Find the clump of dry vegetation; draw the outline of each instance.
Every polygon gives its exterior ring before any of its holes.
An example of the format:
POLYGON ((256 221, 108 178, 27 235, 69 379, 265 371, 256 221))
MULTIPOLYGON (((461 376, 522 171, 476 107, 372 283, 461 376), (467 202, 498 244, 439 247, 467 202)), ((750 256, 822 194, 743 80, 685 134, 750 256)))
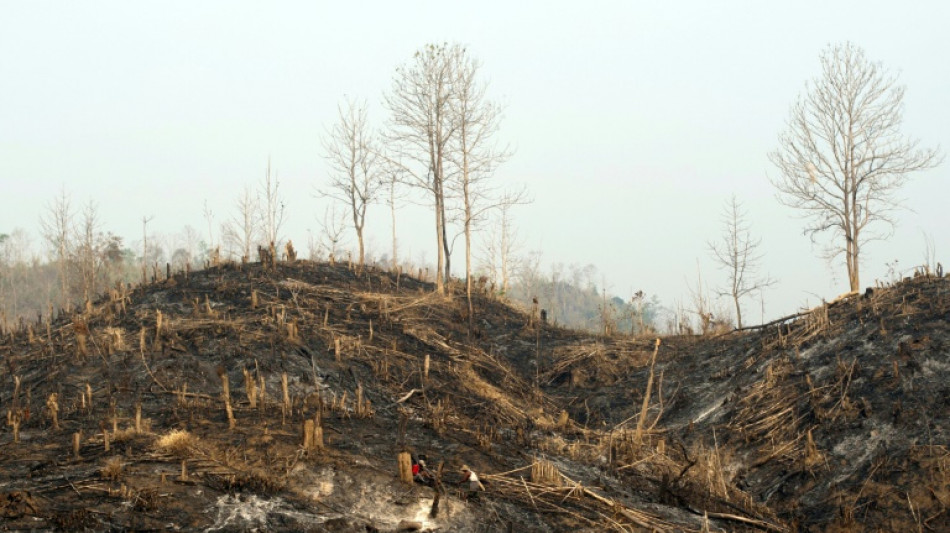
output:
POLYGON ((198 438, 193 435, 188 431, 175 429, 165 434, 156 439, 155 446, 158 451, 179 457, 187 457, 198 443, 198 438))

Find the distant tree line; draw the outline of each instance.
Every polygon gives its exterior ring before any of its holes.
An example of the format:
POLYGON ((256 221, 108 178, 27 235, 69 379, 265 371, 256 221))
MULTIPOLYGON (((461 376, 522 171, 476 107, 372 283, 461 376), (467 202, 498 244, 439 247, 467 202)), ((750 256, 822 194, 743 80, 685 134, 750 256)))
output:
POLYGON ((656 321, 662 309, 656 296, 650 298, 642 291, 638 291, 625 300, 618 296, 607 293, 606 289, 598 287, 595 282, 598 272, 595 266, 589 264, 585 266, 554 264, 549 273, 541 272, 536 256, 528 259, 520 269, 508 297, 526 309, 531 310, 537 298, 539 308, 545 310, 549 322, 565 327, 609 335, 635 335, 656 333, 656 321))

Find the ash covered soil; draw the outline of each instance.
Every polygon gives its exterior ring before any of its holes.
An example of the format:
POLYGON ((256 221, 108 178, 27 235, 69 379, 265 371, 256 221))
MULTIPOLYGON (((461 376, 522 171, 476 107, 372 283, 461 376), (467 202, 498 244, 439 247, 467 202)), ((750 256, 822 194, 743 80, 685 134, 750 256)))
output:
POLYGON ((0 408, 8 419, 0 435, 0 528, 42 530, 329 531, 950 531, 950 426, 950 279, 923 276, 849 297, 759 328, 712 337, 606 338, 546 325, 488 295, 476 294, 471 316, 461 288, 437 296, 431 283, 370 268, 358 273, 345 266, 299 262, 266 269, 259 265, 225 265, 131 289, 123 288, 53 323, 29 324, 3 333, 0 348, 0 408), (438 482, 433 486, 401 482, 398 457, 403 451, 426 455, 438 482), (463 463, 478 473, 486 490, 467 499, 457 484, 463 463))

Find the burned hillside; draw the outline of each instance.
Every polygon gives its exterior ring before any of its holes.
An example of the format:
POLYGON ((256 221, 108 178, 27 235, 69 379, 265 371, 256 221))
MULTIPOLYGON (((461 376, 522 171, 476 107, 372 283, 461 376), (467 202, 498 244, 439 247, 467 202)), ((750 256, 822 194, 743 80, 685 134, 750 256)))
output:
POLYGON ((298 262, 273 266, 229 264, 135 288, 120 287, 78 312, 48 324, 26 324, 3 334, 0 404, 8 420, 2 436, 0 510, 7 528, 85 530, 488 531, 762 531, 894 529, 947 527, 947 364, 945 355, 950 286, 945 279, 921 278, 830 304, 774 325, 712 338, 602 338, 550 326, 485 294, 476 294, 472 316, 459 286, 442 297, 425 281, 380 270, 298 262), (409 452, 426 455, 437 480, 432 487, 399 480, 409 452), (486 491, 467 500, 455 484, 463 463, 479 473, 486 491))
MULTIPOLYGON (((764 326, 711 338, 669 338, 653 372, 662 380, 663 398, 655 407, 660 415, 659 433, 688 449, 696 447, 715 450, 717 470, 709 486, 725 495, 732 485, 776 514, 793 531, 944 531, 950 529, 950 488, 948 442, 950 435, 950 359, 950 279, 920 276, 842 299, 764 326)), ((573 357, 562 358, 562 368, 550 374, 553 381, 572 379, 573 415, 597 417, 606 427, 638 415, 649 371, 642 366, 646 354, 621 341, 584 354, 571 347, 573 357), (633 364, 609 363, 610 355, 633 364)))

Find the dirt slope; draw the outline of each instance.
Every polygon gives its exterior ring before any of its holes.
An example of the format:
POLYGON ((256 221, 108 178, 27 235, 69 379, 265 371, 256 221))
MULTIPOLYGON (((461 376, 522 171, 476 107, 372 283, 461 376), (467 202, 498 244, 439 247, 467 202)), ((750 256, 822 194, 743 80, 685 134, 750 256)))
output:
POLYGON ((469 317, 462 296, 437 297, 430 284, 385 272, 299 262, 265 270, 259 265, 227 265, 129 290, 120 289, 66 319, 6 332, 0 345, 0 405, 9 422, 0 436, 0 515, 6 528, 114 530, 139 529, 205 531, 397 531, 416 527, 431 531, 661 531, 826 530, 831 527, 890 530, 945 527, 947 440, 946 280, 920 279, 821 308, 786 324, 708 339, 609 339, 553 328, 486 296, 477 296, 475 317, 469 317), (440 488, 400 483, 397 455, 404 451, 427 454, 432 468, 443 465, 440 488), (454 482, 463 463, 480 474, 487 491, 474 501, 461 500, 454 482), (648 390, 646 415, 639 417, 648 390))

